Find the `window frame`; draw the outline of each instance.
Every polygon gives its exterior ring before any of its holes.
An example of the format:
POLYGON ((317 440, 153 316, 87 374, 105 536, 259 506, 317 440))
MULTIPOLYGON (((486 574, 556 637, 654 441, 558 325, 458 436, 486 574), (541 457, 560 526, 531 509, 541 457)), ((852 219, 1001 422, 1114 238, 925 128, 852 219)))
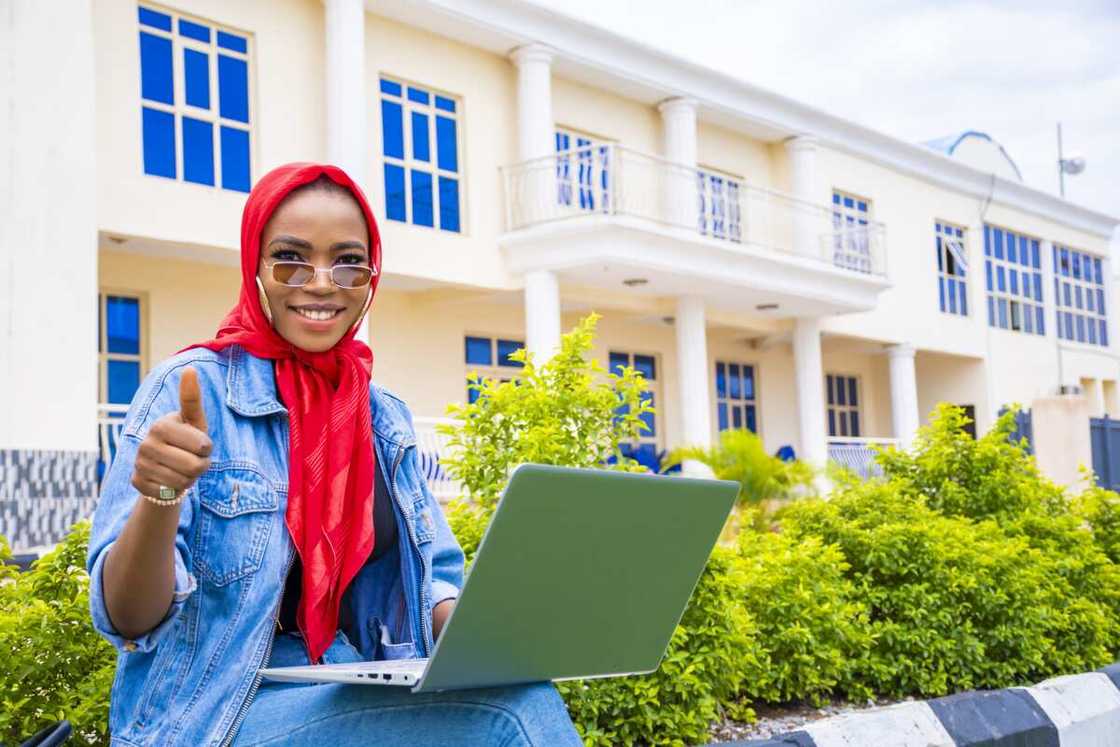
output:
POLYGON ((108 361, 115 360, 139 363, 139 385, 149 371, 149 305, 148 292, 109 286, 103 286, 98 288, 98 344, 97 348, 98 362, 98 404, 110 404, 108 398, 108 361), (112 353, 108 352, 108 324, 107 301, 110 296, 132 299, 138 301, 139 347, 139 354, 112 353))
POLYGON ((989 327, 1009 332, 1046 337, 1046 305, 1043 291, 1042 240, 1028 234, 989 223, 984 223, 985 297, 989 327), (1006 239, 1008 235, 1015 237, 1016 257, 1022 257, 1023 241, 1031 253, 1031 265, 1007 258, 1006 239), (1020 279, 1025 272, 1030 276, 1035 293, 1029 296, 1012 290, 1013 285, 1024 287, 1020 279), (1004 256, 997 256, 995 246, 995 235, 997 231, 1001 234, 1000 251, 1004 256), (999 289, 1001 276, 1004 280, 1005 289, 999 289), (1039 258, 1037 263, 1032 262, 1035 255, 1039 258), (1000 322, 1006 316, 1006 325, 1000 322))
POLYGON ((655 377, 651 378, 643 376, 648 385, 648 390, 652 395, 653 419, 654 431, 653 435, 644 430, 635 441, 628 441, 624 444, 636 448, 647 444, 652 446, 656 458, 664 449, 664 422, 662 409, 664 405, 664 399, 661 384, 661 375, 663 371, 661 355, 655 352, 636 350, 625 350, 609 347, 607 351, 606 370, 611 373, 616 373, 611 363, 611 357, 615 355, 623 355, 628 356, 628 366, 633 367, 635 357, 639 356, 652 359, 655 377))
POLYGON ((742 195, 746 182, 745 178, 727 171, 700 164, 696 169, 698 178, 698 230, 701 235, 742 244, 743 236, 743 210, 742 195), (714 229, 716 223, 714 209, 717 202, 712 195, 712 182, 717 179, 721 180, 726 187, 734 186, 734 190, 728 189, 720 199, 726 207, 724 215, 720 216, 727 228, 718 232, 714 229), (708 230, 709 222, 714 228, 708 230), (734 199, 730 196, 734 193, 734 199))
POLYGON ((837 267, 865 274, 874 273, 870 231, 874 221, 873 200, 833 186, 831 208, 834 234, 832 264, 837 267), (864 230, 863 244, 853 252, 844 239, 851 229, 844 226, 861 226, 864 230), (851 200, 853 204, 849 206, 845 204, 845 200, 851 200), (866 209, 860 208, 861 203, 866 209))
POLYGON ((381 137, 380 157, 382 166, 381 180, 386 220, 395 223, 434 231, 441 234, 468 236, 464 134, 463 97, 444 90, 383 71, 377 73, 377 119, 381 137), (417 170, 429 174, 432 180, 432 226, 416 222, 413 202, 412 175, 417 170), (386 99, 401 106, 402 146, 403 158, 386 154, 385 136, 386 132, 383 104, 386 99), (437 117, 449 118, 455 122, 455 152, 457 171, 440 168, 437 117), (389 216, 389 193, 386 167, 391 165, 403 168, 405 176, 405 220, 389 216), (441 212, 440 177, 454 179, 458 189, 458 230, 442 227, 441 212), (413 152, 413 133, 411 123, 413 111, 428 116, 428 142, 430 161, 415 159, 413 152), (431 101, 427 104, 412 100, 408 94, 410 88, 426 93, 431 101), (454 105, 454 111, 438 108, 435 103, 436 97, 450 100, 454 105), (382 86, 384 80, 402 88, 399 96, 385 91, 382 86))
MULTIPOLYGON (((137 18, 137 40, 142 32, 169 40, 172 48, 172 104, 144 98, 142 88, 139 96, 140 112, 140 171, 143 176, 168 179, 202 188, 247 194, 251 189, 258 162, 256 152, 257 138, 255 130, 258 117, 255 92, 255 40, 252 33, 155 3, 144 2, 135 7, 151 10, 171 18, 172 31, 168 31, 145 24, 137 18), (175 177, 150 173, 145 170, 143 147, 143 112, 145 108, 173 115, 175 177), (211 136, 213 184, 185 179, 184 117, 205 122, 212 126, 211 136), (222 117, 218 57, 222 55, 244 62, 246 66, 246 101, 248 122, 222 117), (248 164, 249 188, 244 190, 224 186, 221 143, 223 126, 247 133, 248 139, 248 164), (205 110, 187 103, 186 75, 184 58, 187 48, 207 55, 210 110, 205 110), (182 34, 179 30, 181 20, 210 28, 211 41, 207 43, 182 34), (218 45, 218 36, 221 31, 245 39, 247 49, 244 53, 218 45)), ((143 81, 143 62, 138 50, 137 62, 138 80, 143 81)))
POLYGON ((739 427, 749 430, 756 435, 762 436, 761 403, 759 377, 759 367, 757 363, 734 362, 726 358, 720 359, 714 359, 712 387, 712 395, 715 406, 715 424, 717 433, 735 429, 732 408, 742 408, 740 418, 742 423, 739 427), (719 368, 722 364, 725 368, 726 376, 730 376, 730 366, 734 365, 741 369, 750 369, 753 392, 752 398, 731 398, 730 379, 725 387, 725 396, 721 397, 719 393, 719 368), (727 409, 727 428, 722 428, 720 418, 720 405, 725 405, 727 409), (748 424, 748 407, 753 407, 754 411, 755 428, 751 429, 748 424))
POLYGON ((471 390, 472 374, 477 374, 478 379, 495 379, 503 382, 520 379, 524 369, 523 365, 504 364, 498 363, 501 359, 498 346, 499 342, 510 342, 518 344, 521 348, 525 348, 525 341, 516 339, 517 335, 505 335, 467 331, 463 333, 466 395, 465 402, 472 405, 477 399, 477 393, 471 390), (485 366, 470 363, 466 361, 466 351, 467 339, 487 339, 490 345, 491 365, 485 366))
MULTIPOLYGON (((824 388, 824 400, 826 411, 826 424, 829 440, 858 439, 867 438, 861 434, 866 431, 865 425, 866 421, 864 407, 865 398, 860 374, 831 371, 825 373, 823 384, 824 388), (846 398, 850 399, 850 382, 854 380, 858 400, 856 404, 834 402, 833 391, 829 384, 830 379, 834 380, 841 379, 845 382, 843 389, 846 398), (840 435, 841 414, 845 416, 843 422, 848 427, 852 421, 849 414, 853 412, 857 415, 857 434, 840 435)), ((850 431, 850 427, 845 428, 850 431)))
POLYGON ((1111 347, 1108 332, 1108 310, 1107 257, 1059 243, 1052 242, 1052 253, 1056 334, 1064 342, 1089 346, 1094 349, 1111 347), (1084 280, 1084 271, 1079 269, 1082 278, 1074 277, 1073 270, 1076 261, 1079 268, 1084 266, 1085 261, 1089 259, 1094 276, 1099 276, 1100 280, 1084 280), (1063 273, 1061 266, 1062 253, 1068 253, 1068 269, 1063 273), (1081 290, 1086 301, 1078 309, 1076 302, 1081 290), (1095 300, 1093 306, 1103 305, 1103 310, 1088 308, 1090 298, 1095 300), (1066 305, 1064 290, 1069 290, 1070 303, 1066 305))
POLYGON ((970 318, 972 310, 968 302, 969 296, 967 228, 942 219, 935 219, 935 249, 936 253, 940 311, 951 316, 970 318), (959 246, 959 254, 954 255, 948 244, 955 240, 959 246), (956 289, 957 296, 950 296, 951 289, 956 289), (965 259, 962 267, 960 259, 965 259), (951 263, 953 270, 949 269, 951 263))
POLYGON ((553 128, 553 154, 556 159, 555 178, 557 207, 587 214, 610 212, 614 188, 611 178, 613 165, 611 161, 617 141, 564 125, 556 124, 553 128), (584 165, 582 157, 585 148, 589 156, 590 168, 590 181, 585 185, 581 177, 572 178, 572 174, 579 174, 584 165), (563 136, 569 138, 569 147, 572 140, 585 140, 586 144, 580 144, 564 149, 560 149, 560 140, 563 136), (577 167, 572 169, 573 153, 577 167), (578 193, 579 205, 574 197, 578 193), (567 176, 561 177, 563 171, 567 176))

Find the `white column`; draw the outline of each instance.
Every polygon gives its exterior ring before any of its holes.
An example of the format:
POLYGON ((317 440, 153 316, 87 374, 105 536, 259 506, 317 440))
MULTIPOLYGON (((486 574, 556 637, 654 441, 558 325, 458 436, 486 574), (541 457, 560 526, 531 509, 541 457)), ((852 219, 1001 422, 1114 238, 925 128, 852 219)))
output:
POLYGON ((911 344, 892 345, 888 349, 892 414, 892 422, 894 437, 899 439, 903 448, 909 448, 912 443, 920 424, 920 417, 917 388, 915 360, 916 350, 911 344))
POLYGON ((543 364, 555 353, 560 343, 561 329, 561 313, 559 286, 555 273, 548 271, 533 271, 525 274, 525 318, 526 350, 533 355, 536 364, 543 364))
MULTIPOLYGON (((678 299, 675 320, 679 390, 679 405, 682 423, 681 441, 684 445, 708 447, 711 442, 711 409, 704 300, 695 296, 686 296, 678 299)), ((689 460, 684 463, 683 470, 686 474, 709 476, 712 472, 705 465, 689 460)))
POLYGON ((555 142, 551 95, 551 63, 554 55, 549 48, 540 44, 530 44, 515 49, 510 56, 518 70, 518 150, 519 160, 523 161, 550 155, 554 152, 555 142))
MULTIPOLYGON (((368 138, 365 38, 365 13, 363 0, 325 0, 325 81, 327 152, 327 161, 342 168, 369 195, 367 166, 370 150, 368 138)), ((363 321, 357 334, 358 339, 369 342, 368 316, 363 321)))
MULTIPOLYGON (((0 293, 0 458, 9 469, 0 468, 0 494, 18 495, 47 490, 44 500, 92 493, 96 443, 98 334, 98 249, 95 88, 92 3, 88 0, 65 3, 43 3, 26 0, 5 4, 0 16, 0 181, 0 250, 5 275, 0 293), (29 451, 5 455, 9 449, 29 451)), ((139 168, 140 143, 135 143, 135 164, 139 168)))
POLYGON ((797 318, 793 332, 793 347, 800 433, 800 449, 799 458, 817 467, 823 467, 827 461, 827 432, 825 424, 824 375, 822 366, 820 320, 816 318, 797 318))
POLYGON ((327 152, 328 161, 341 167, 365 190, 367 182, 367 163, 371 148, 368 142, 365 37, 365 14, 363 0, 325 0, 325 81, 327 152))
POLYGON ((674 98, 662 102, 658 107, 662 117, 663 141, 663 157, 672 164, 665 175, 663 198, 665 202, 664 214, 672 224, 693 229, 698 225, 697 162, 697 103, 690 98, 674 98))
MULTIPOLYGON (((803 203, 816 204, 816 167, 818 146, 815 138, 808 136, 796 136, 785 141, 790 171, 790 191, 792 196, 803 203)), ((792 218, 793 244, 795 253, 805 256, 820 257, 823 250, 819 243, 814 231, 816 212, 810 209, 800 209, 795 205, 792 218)))
MULTIPOLYGON (((553 155, 555 148, 551 93, 551 64, 553 57, 551 50, 541 44, 529 44, 513 51, 510 56, 518 71, 518 161, 529 161, 553 155)), ((542 270, 525 274, 525 292, 526 348, 541 365, 552 356, 559 344, 561 332, 559 282, 554 272, 542 270)), ((524 194, 507 196, 507 199, 519 199, 533 210, 554 208, 555 204, 555 186, 554 167, 551 162, 537 162, 521 184, 524 194)))

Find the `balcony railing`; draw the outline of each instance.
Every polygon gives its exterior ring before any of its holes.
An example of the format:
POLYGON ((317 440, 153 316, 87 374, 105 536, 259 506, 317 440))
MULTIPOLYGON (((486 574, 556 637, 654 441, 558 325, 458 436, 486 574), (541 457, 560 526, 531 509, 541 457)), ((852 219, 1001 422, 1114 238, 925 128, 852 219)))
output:
POLYGON ((414 429, 416 434, 418 457, 421 469, 432 493, 443 504, 461 494, 461 486, 449 476, 441 460, 450 454, 447 437, 438 432, 437 426, 457 423, 454 419, 431 417, 414 417, 414 429))
MULTIPOLYGON (((454 420, 444 418, 416 417, 414 421, 416 435, 419 464, 431 491, 442 503, 458 496, 460 489, 458 483, 451 479, 440 460, 450 453, 447 437, 438 433, 436 426, 442 424, 454 424, 454 420)), ((99 455, 98 476, 99 483, 115 455, 128 405, 98 404, 99 455)))
POLYGON ((885 227, 876 221, 853 222, 838 209, 801 200, 774 190, 749 186, 735 178, 678 164, 614 144, 594 144, 511 165, 502 169, 506 203, 506 224, 509 231, 596 214, 637 218, 719 240, 804 257, 855 272, 876 275, 886 274, 885 227))
POLYGON ((875 460, 876 451, 875 446, 897 446, 901 442, 897 439, 891 438, 864 438, 843 437, 829 439, 827 447, 829 460, 849 469, 864 478, 881 475, 881 470, 875 460))

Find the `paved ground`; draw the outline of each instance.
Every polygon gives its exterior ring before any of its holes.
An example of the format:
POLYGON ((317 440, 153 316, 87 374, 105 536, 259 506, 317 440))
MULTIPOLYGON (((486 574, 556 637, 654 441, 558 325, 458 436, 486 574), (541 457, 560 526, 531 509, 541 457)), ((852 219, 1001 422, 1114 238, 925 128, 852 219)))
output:
POLYGON ((838 702, 819 708, 807 704, 778 706, 769 706, 761 704, 753 706, 757 716, 756 723, 748 724, 727 720, 714 726, 710 732, 712 743, 729 742, 740 740, 766 738, 794 731, 803 727, 806 723, 833 716, 850 713, 873 707, 888 705, 897 701, 884 700, 870 701, 863 703, 838 702))

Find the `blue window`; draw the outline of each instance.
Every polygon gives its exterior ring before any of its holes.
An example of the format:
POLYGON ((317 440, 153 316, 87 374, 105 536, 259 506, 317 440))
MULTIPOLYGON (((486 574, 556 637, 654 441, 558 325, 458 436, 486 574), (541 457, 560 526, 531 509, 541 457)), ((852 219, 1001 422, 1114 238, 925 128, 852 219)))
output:
POLYGON ((964 239, 964 228, 938 220, 935 224, 935 245, 937 260, 940 311, 963 316, 968 316, 967 275, 967 254, 964 239))
POLYGON ((827 374, 825 379, 826 395, 826 406, 828 422, 829 436, 835 438, 851 437, 858 439, 861 435, 861 410, 858 377, 838 374, 827 374))
POLYGON ((470 403, 476 402, 480 394, 477 387, 484 379, 496 379, 503 382, 515 379, 524 364, 510 358, 511 354, 524 347, 524 341, 480 336, 466 336, 465 341, 465 360, 467 367, 467 398, 470 403))
POLYGON ((138 10, 141 75, 143 166, 147 174, 248 193, 251 183, 249 64, 248 38, 241 34, 215 29, 210 25, 141 6, 138 10), (177 65, 182 74, 174 74, 177 65))
POLYGON ((697 177, 699 221, 698 228, 701 234, 738 242, 742 241, 741 230, 741 213, 740 196, 742 185, 741 179, 712 171, 701 169, 697 169, 697 177))
POLYGON ((1109 346, 1107 308, 1105 296, 1104 267, 1102 258, 1080 251, 1055 244, 1052 249, 1058 334, 1061 339, 1105 347, 1109 346))
POLYGON ((389 219, 457 233, 462 231, 459 146, 458 107, 454 100, 417 86, 411 86, 383 76, 380 81, 386 215, 389 219))
POLYGON ((987 310, 989 326, 1028 334, 1045 335, 1044 310, 1042 297, 1041 266, 1039 241, 1005 229, 984 225, 985 274, 987 310))
POLYGON ((605 141, 558 128, 555 133, 557 196, 559 206, 576 208, 586 212, 609 212, 611 201, 611 145, 605 141))
MULTIPOLYGON (((610 351, 608 358, 610 372, 621 375, 625 368, 632 368, 641 373, 647 384, 648 389, 641 394, 641 401, 655 409, 660 398, 657 364, 654 356, 620 351, 610 351)), ((656 453, 659 442, 658 412, 654 410, 640 416, 645 426, 636 442, 621 445, 623 454, 634 458, 643 453, 656 453)), ((620 406, 617 411, 620 415, 626 414, 626 406, 620 406)))
POLYGON ((834 190, 832 197, 833 242, 833 264, 839 267, 865 273, 873 272, 872 242, 874 235, 870 211, 871 200, 834 190))
POLYGON ((745 428, 753 432, 758 433, 757 398, 757 389, 754 366, 747 364, 732 363, 720 361, 716 363, 716 406, 718 427, 720 431, 745 428))
POLYGON ((98 334, 100 398, 101 403, 129 404, 139 386, 142 374, 142 316, 141 301, 140 297, 111 294, 100 294, 99 299, 99 327, 98 334))

